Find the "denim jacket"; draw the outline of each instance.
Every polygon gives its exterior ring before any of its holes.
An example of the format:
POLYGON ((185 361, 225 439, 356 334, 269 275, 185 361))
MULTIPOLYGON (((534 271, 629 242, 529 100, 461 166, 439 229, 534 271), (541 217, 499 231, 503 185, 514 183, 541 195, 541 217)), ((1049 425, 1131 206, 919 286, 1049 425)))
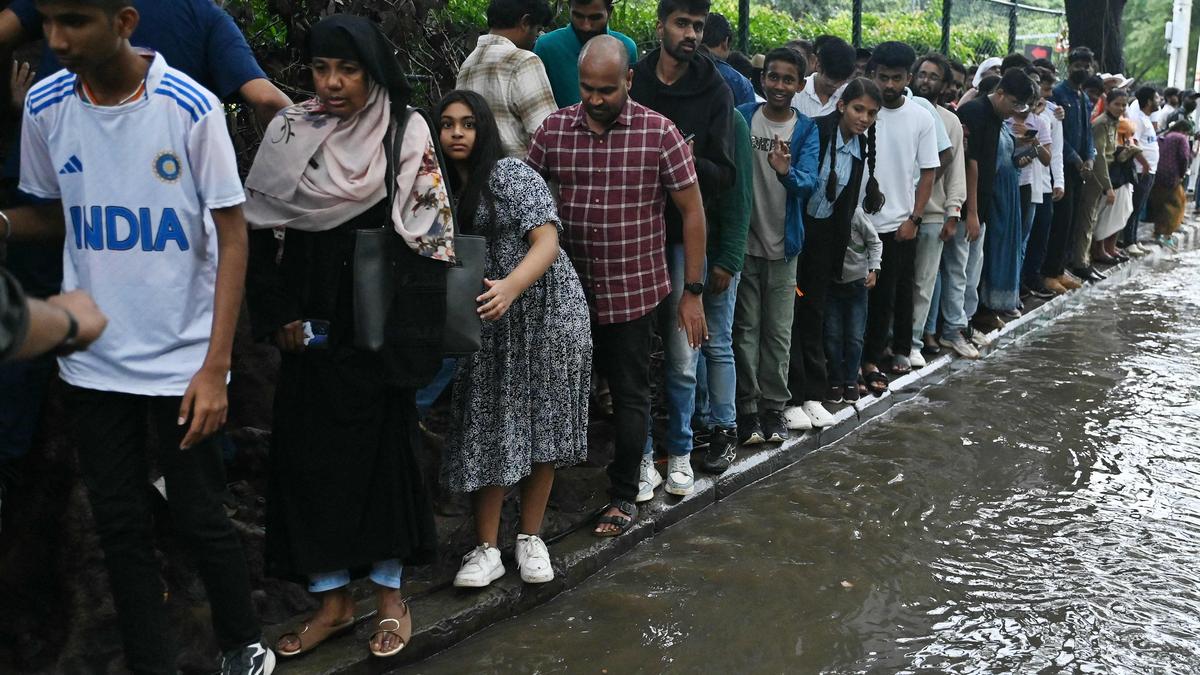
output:
POLYGON ((1064 143, 1064 159, 1067 164, 1079 168, 1082 163, 1095 158, 1096 152, 1091 130, 1091 107, 1084 92, 1071 89, 1069 82, 1062 82, 1055 86, 1053 92, 1053 99, 1055 103, 1065 108, 1065 117, 1063 121, 1064 143))
MULTIPOLYGON (((797 116, 790 143, 791 168, 787 175, 776 175, 787 191, 788 199, 785 212, 785 257, 791 258, 802 252, 804 241, 803 216, 809 197, 818 183, 819 134, 816 126, 811 119, 794 108, 797 116)), ((748 127, 752 126, 753 116, 764 103, 755 102, 738 106, 737 110, 746 121, 748 127)))

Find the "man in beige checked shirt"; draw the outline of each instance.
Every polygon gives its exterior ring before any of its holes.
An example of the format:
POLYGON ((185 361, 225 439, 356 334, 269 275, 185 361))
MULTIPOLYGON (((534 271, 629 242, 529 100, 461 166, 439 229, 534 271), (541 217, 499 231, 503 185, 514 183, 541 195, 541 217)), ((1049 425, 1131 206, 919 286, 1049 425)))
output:
POLYGON ((487 12, 489 33, 481 36, 475 49, 462 64, 457 81, 457 88, 475 91, 487 101, 495 117, 505 155, 523 158, 528 150, 530 139, 545 118, 558 109, 542 61, 531 51, 541 30, 552 18, 550 9, 545 0, 491 0, 487 12))

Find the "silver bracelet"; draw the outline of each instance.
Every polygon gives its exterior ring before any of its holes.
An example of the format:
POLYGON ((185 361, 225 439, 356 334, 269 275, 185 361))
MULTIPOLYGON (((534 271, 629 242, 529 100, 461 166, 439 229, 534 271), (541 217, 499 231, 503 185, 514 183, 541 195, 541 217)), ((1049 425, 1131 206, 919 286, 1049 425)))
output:
POLYGON ((12 229, 12 225, 11 221, 9 217, 4 211, 0 211, 0 219, 4 220, 5 228, 5 233, 3 239, 5 242, 11 237, 12 229))

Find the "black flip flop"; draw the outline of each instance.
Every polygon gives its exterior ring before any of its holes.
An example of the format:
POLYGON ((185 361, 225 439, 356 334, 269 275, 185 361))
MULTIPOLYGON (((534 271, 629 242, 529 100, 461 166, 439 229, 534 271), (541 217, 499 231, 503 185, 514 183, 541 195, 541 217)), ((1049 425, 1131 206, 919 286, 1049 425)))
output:
POLYGON ((879 397, 888 390, 888 385, 890 381, 886 374, 877 370, 864 373, 863 376, 868 389, 874 396, 879 397))

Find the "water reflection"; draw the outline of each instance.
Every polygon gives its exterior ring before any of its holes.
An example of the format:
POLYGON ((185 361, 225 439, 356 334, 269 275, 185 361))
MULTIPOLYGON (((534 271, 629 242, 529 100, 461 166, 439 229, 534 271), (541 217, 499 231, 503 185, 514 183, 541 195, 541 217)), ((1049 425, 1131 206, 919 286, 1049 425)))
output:
POLYGON ((417 672, 507 671, 710 672, 920 672, 1192 672, 1200 662, 1200 457, 1194 440, 1200 427, 1200 326, 1193 325, 1200 303, 1189 290, 1200 286, 1200 257, 1179 258, 976 366, 868 428, 646 543, 581 588, 413 668, 417 672))

